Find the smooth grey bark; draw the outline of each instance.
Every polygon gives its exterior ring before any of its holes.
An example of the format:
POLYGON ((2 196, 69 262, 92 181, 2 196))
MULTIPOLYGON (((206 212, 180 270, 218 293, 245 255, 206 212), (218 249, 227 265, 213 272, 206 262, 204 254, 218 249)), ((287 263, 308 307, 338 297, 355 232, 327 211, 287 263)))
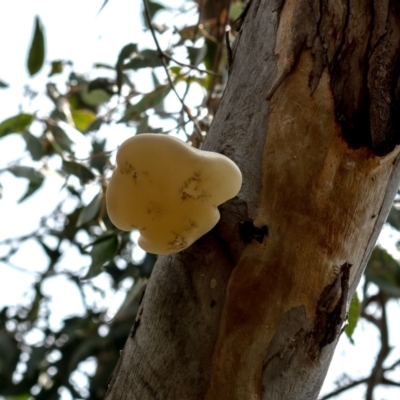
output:
POLYGON ((281 0, 271 1, 253 0, 234 45, 230 79, 203 148, 225 154, 238 164, 243 174, 243 187, 238 196, 221 207, 221 221, 214 229, 183 252, 158 259, 134 325, 108 387, 107 400, 149 399, 316 399, 323 382, 338 338, 335 332, 342 327, 340 304, 349 302, 390 208, 400 180, 398 152, 400 111, 398 95, 399 63, 399 5, 394 1, 339 0, 331 1, 281 0), (251 220, 257 228, 268 224, 270 235, 261 243, 244 241, 240 233, 240 222, 251 220), (345 274, 340 261, 352 263, 348 293, 344 296, 345 274), (280 128, 286 109, 293 119, 280 128), (302 111, 296 114, 290 102, 296 102, 302 111), (292 121, 299 132, 293 131, 292 121))

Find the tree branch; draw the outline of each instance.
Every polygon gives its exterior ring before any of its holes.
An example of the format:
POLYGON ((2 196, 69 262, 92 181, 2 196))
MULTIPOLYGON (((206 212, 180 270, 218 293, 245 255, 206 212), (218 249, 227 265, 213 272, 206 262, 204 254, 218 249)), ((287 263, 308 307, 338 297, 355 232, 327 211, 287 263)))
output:
POLYGON ((367 382, 369 378, 363 378, 363 379, 355 381, 353 381, 349 384, 341 387, 334 391, 320 398, 319 400, 326 400, 335 396, 350 389, 359 385, 367 382))
POLYGON ((391 350, 389 343, 387 322, 386 307, 386 298, 381 291, 379 294, 379 302, 381 306, 382 312, 381 318, 378 321, 378 327, 380 331, 381 339, 381 347, 377 357, 375 365, 367 382, 367 390, 365 400, 373 400, 373 392, 375 388, 378 384, 383 383, 383 371, 384 373, 383 366, 384 361, 390 352, 391 350))

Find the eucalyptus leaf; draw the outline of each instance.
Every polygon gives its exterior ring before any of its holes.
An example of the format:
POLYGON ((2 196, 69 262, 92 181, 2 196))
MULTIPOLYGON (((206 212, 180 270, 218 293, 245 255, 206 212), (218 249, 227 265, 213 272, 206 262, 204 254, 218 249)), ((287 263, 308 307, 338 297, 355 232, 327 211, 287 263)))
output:
POLYGON ((93 144, 93 151, 90 160, 90 167, 96 169, 100 174, 104 174, 104 169, 109 162, 109 156, 105 154, 105 152, 106 140, 104 139, 100 141, 95 141, 93 144))
POLYGON ((351 301, 348 313, 348 324, 346 328, 345 329, 345 333, 353 345, 354 343, 352 336, 357 325, 360 315, 361 311, 361 307, 357 292, 356 292, 353 297, 352 301, 351 301))
POLYGON ((63 68, 64 64, 63 61, 59 60, 55 61, 54 60, 51 64, 51 70, 48 76, 50 77, 54 75, 59 74, 63 72, 63 68))
POLYGON ((400 264, 385 250, 376 246, 372 253, 365 272, 365 278, 366 280, 365 291, 369 282, 376 284, 382 292, 383 292, 388 296, 396 298, 400 298, 400 264))
POLYGON ((206 56, 207 51, 207 47, 208 46, 204 45, 202 47, 198 47, 188 46, 186 47, 191 66, 192 65, 197 66, 203 61, 205 56, 206 56))
POLYGON ((29 180, 28 188, 24 195, 17 201, 20 203, 25 200, 37 191, 42 185, 44 180, 44 176, 40 172, 35 169, 31 167, 25 166, 21 166, 17 165, 17 166, 8 167, 8 171, 12 173, 15 176, 21 178, 25 178, 29 180))
POLYGON ((116 81, 119 95, 121 92, 122 85, 124 80, 124 76, 122 72, 124 63, 124 62, 128 57, 129 59, 132 57, 138 52, 137 45, 138 44, 133 43, 129 43, 122 48, 119 54, 116 66, 115 68, 117 72, 117 77, 116 81))
POLYGON ((65 152, 66 151, 71 154, 75 154, 78 150, 82 156, 79 157, 88 156, 92 150, 91 144, 87 137, 86 137, 77 129, 67 123, 63 121, 57 121, 56 125, 52 126, 52 132, 54 137, 57 142, 62 148, 65 152))
POLYGON ((77 221, 76 226, 79 227, 83 225, 88 222, 92 221, 98 214, 101 206, 102 198, 103 196, 101 190, 97 195, 93 197, 93 198, 87 206, 83 207, 79 215, 79 217, 77 221))
MULTIPOLYGON (((163 5, 154 1, 150 0, 147 1, 147 2, 151 18, 153 20, 154 17, 158 11, 166 9, 167 8, 163 5)), ((146 27, 149 28, 148 22, 145 13, 145 11, 143 11, 143 21, 146 27)))
POLYGON ((138 69, 150 67, 153 68, 163 66, 163 63, 158 50, 146 49, 137 53, 135 57, 131 58, 131 60, 123 65, 123 69, 127 70, 128 69, 138 70, 138 69))
POLYGON ((44 155, 44 150, 43 146, 41 142, 38 138, 27 131, 24 131, 22 135, 26 143, 26 146, 31 155, 33 160, 37 161, 41 159, 44 155))
POLYGON ((86 132, 87 129, 90 125, 92 123, 96 120, 96 114, 89 110, 83 109, 73 109, 71 110, 72 118, 77 129, 82 132, 86 132))
POLYGON ((30 125, 33 120, 33 115, 31 114, 22 113, 15 116, 8 118, 0 123, 0 138, 6 135, 13 133, 21 133, 30 125))
POLYGON ((162 102, 169 93, 172 88, 168 85, 160 85, 153 91, 144 95, 140 101, 135 104, 128 103, 126 109, 124 116, 117 122, 127 122, 131 120, 139 120, 144 112, 154 107, 162 102))
POLYGON ((0 81, 0 88, 8 88, 9 86, 7 83, 1 80, 0 81))
POLYGON ((45 56, 45 50, 44 35, 43 31, 42 24, 38 16, 35 16, 35 25, 34 32, 28 55, 27 66, 30 75, 32 76, 39 72, 43 65, 45 56))
POLYGON ((218 45, 215 40, 209 37, 205 37, 205 43, 207 50, 204 60, 205 65, 208 70, 213 70, 215 57, 218 50, 218 45))
POLYGON ((90 267, 87 273, 83 279, 89 279, 94 277, 98 275, 104 271, 103 265, 114 258, 117 254, 120 243, 119 237, 115 234, 106 233, 95 242, 90 253, 92 260, 90 267))
POLYGON ((103 122, 103 119, 101 118, 97 118, 91 122, 87 127, 84 133, 86 133, 94 131, 98 131, 100 128, 103 122))
POLYGON ((89 168, 82 164, 78 163, 74 161, 69 161, 63 160, 62 169, 63 172, 68 175, 73 175, 78 177, 83 185, 89 183, 95 179, 95 175, 94 174, 89 168))

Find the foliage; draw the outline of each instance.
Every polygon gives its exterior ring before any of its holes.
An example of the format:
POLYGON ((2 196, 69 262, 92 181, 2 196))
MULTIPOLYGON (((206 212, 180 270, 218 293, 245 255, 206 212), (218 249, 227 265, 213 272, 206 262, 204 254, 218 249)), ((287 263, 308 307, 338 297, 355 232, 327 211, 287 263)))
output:
MULTIPOLYGON (((114 165, 115 141, 111 134, 112 127, 124 124, 131 135, 148 132, 176 134, 199 146, 215 111, 206 105, 211 97, 218 99, 227 72, 222 58, 213 67, 209 61, 216 51, 216 39, 196 24, 178 27, 150 23, 143 8, 143 23, 158 38, 168 34, 172 44, 168 49, 142 47, 139 43, 127 43, 120 51, 117 60, 110 60, 110 64, 97 63, 89 74, 76 71, 69 60, 47 60, 45 53, 45 29, 38 16, 34 21, 34 29, 27 57, 27 69, 31 77, 47 69, 48 82, 44 91, 53 105, 46 116, 22 111, 0 122, 0 139, 10 135, 18 135, 26 142, 25 154, 0 171, 0 179, 9 174, 28 183, 19 203, 28 202, 55 176, 63 180, 62 194, 49 207, 50 211, 33 233, 24 236, 9 238, 0 244, 6 250, 0 261, 4 266, 13 267, 12 258, 29 240, 38 243, 48 260, 47 266, 37 273, 26 304, 4 307, 0 312, 0 395, 12 399, 59 399, 61 387, 74 398, 103 399, 106 385, 133 323, 140 299, 156 259, 155 255, 147 254, 140 259, 131 257, 137 246, 132 234, 117 230, 109 221, 105 206, 106 184, 114 165), (51 325, 51 299, 46 296, 42 286, 55 277, 60 277, 76 287, 81 295, 86 313, 65 318, 60 328, 51 325), (125 294, 124 301, 111 320, 108 305, 99 305, 90 298, 106 298, 106 294, 95 278, 100 274, 106 275, 112 292, 125 294), (88 360, 97 366, 93 376, 87 376, 88 384, 84 388, 73 379, 81 363, 88 360), (91 260, 89 267, 65 268, 62 261, 72 249, 91 260), (147 73, 149 90, 143 93, 136 90, 138 71, 147 73), (62 76, 65 80, 66 91, 59 83, 62 76), (189 97, 193 90, 196 94, 195 101, 189 97)), ((148 1, 148 9, 152 19, 161 11, 173 14, 184 12, 196 22, 195 4, 188 0, 180 10, 175 10, 160 3, 148 1)), ((4 184, 3 193, 14 189, 4 184)), ((8 85, 1 81, 0 87, 6 90, 8 85)))
MULTIPOLYGON (((41 247, 48 260, 46 267, 36 275, 27 303, 0 309, 0 395, 12 399, 58 399, 60 387, 68 391, 73 398, 103 399, 106 385, 134 321, 141 297, 156 260, 155 255, 147 254, 140 259, 131 257, 136 248, 135 235, 117 230, 109 221, 105 206, 106 184, 114 165, 115 141, 111 133, 114 126, 123 125, 132 135, 147 132, 177 134, 196 146, 200 145, 217 108, 227 77, 224 47, 225 38, 214 35, 212 18, 198 22, 197 3, 187 0, 181 10, 175 10, 160 3, 148 1, 148 11, 154 21, 151 25, 147 14, 143 11, 143 23, 156 39, 169 34, 171 46, 164 50, 157 46, 146 49, 138 43, 127 43, 119 52, 119 57, 108 64, 94 64, 93 71, 84 74, 74 69, 72 63, 66 60, 45 60, 45 32, 39 17, 35 18, 33 35, 27 58, 27 69, 32 76, 44 69, 48 70, 48 82, 44 90, 53 107, 45 117, 23 111, 0 122, 0 143, 7 135, 19 135, 26 143, 26 153, 0 172, 0 188, 5 192, 14 188, 1 184, 2 177, 10 174, 27 182, 27 189, 18 202, 27 202, 41 190, 52 175, 63 180, 62 196, 49 206, 50 212, 43 218, 35 231, 28 235, 10 238, 0 244, 5 251, 0 258, 1 264, 13 267, 11 259, 26 242, 33 241, 41 247), (61 327, 53 327, 50 322, 51 311, 50 300, 43 291, 43 284, 56 276, 76 286, 81 295, 86 313, 65 318, 61 327), (124 294, 125 300, 112 318, 108 306, 91 301, 89 297, 106 298, 106 294, 95 279, 100 274, 107 276, 112 292, 124 294), (197 22, 180 27, 159 24, 156 16, 162 10, 172 16, 178 12, 197 22), (61 268, 61 263, 71 249, 91 260, 89 267, 61 268), (86 376, 88 383, 86 389, 76 383, 74 377, 82 362, 90 360, 96 365, 94 376, 86 376), (149 91, 137 92, 135 82, 142 71, 147 73, 149 91), (65 77, 66 91, 52 80, 65 77), (39 339, 33 342, 29 338, 33 332, 39 339)), ((363 301, 355 297, 350 308, 348 334, 351 339, 359 316, 366 316, 366 307, 375 300, 367 292, 368 285, 375 284, 384 295, 383 308, 388 298, 399 297, 400 271, 398 263, 382 249, 375 249, 367 269, 363 301)), ((234 1, 231 11, 231 23, 239 17, 242 1, 234 1)), ((398 210, 394 210, 388 221, 400 229, 398 210)), ((0 89, 7 90, 8 85, 0 80, 0 89)), ((107 7, 108 0, 104 0, 102 10, 107 7)))

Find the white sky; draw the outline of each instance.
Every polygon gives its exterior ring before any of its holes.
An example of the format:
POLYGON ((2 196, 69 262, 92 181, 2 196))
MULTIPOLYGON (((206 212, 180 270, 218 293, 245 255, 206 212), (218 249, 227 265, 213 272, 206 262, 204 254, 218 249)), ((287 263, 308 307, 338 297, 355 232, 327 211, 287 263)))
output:
MULTIPOLYGON (((79 0, 62 1, 46 0, 0 0, 0 52, 1 56, 0 79, 9 84, 11 89, 0 91, 0 121, 18 113, 26 84, 35 90, 43 93, 51 60, 73 60, 75 72, 89 72, 94 62, 115 63, 120 49, 129 42, 146 43, 146 47, 153 47, 148 36, 142 30, 140 6, 142 0, 110 0, 102 12, 97 14, 104 0, 83 1, 79 0), (26 68, 26 57, 33 29, 34 17, 37 13, 45 28, 47 66, 33 79, 28 76, 26 68)), ((47 180, 44 189, 19 206, 15 204, 26 188, 25 180, 13 178, 10 174, 2 174, 1 179, 4 189, 4 196, 0 203, 0 240, 32 232, 36 227, 41 216, 49 213, 50 208, 66 195, 60 192, 63 181, 55 177, 47 180)), ((364 321, 357 327, 354 338, 357 346, 352 346, 344 335, 340 342, 329 373, 323 392, 331 391, 334 380, 342 373, 346 372, 352 377, 363 377, 369 373, 379 346, 376 330, 364 321)), ((14 265, 29 269, 29 273, 10 268, 0 262, 0 307, 30 301, 25 295, 35 278, 34 272, 43 270, 46 264, 46 258, 38 246, 32 241, 27 243, 13 259, 14 265)), ((52 299, 55 312, 53 323, 57 326, 65 315, 83 312, 80 296, 76 288, 61 278, 48 278, 42 288, 52 299), (68 293, 68 305, 64 300, 68 293)), ((16 134, 0 140, 0 170, 23 153, 26 145, 16 134)), ((394 302, 390 305, 391 325, 391 341, 400 347, 398 332, 400 331, 399 304, 394 302)), ((375 399, 395 400, 400 398, 400 389, 377 388, 375 399)), ((72 252, 63 262, 66 266, 75 265, 79 269, 89 265, 89 258, 83 259, 72 252)), ((344 400, 362 399, 364 388, 357 388, 336 398, 344 400)), ((122 125, 115 128, 118 143, 130 134, 122 125)), ((122 294, 106 299, 115 311, 123 299, 122 294)), ((103 275, 95 279, 99 285, 106 287, 110 284, 103 275)), ((23 101, 23 111, 35 111, 27 102, 23 101)), ((391 358, 400 357, 400 349, 395 349, 391 358)), ((43 107, 50 107, 49 103, 43 97, 43 107)), ((174 0, 167 4, 181 4, 181 0, 174 0)), ((62 394, 62 400, 69 400, 68 395, 62 394)), ((5 250, 0 245, 0 258, 5 250)), ((101 301, 95 298, 91 301, 101 301)))

